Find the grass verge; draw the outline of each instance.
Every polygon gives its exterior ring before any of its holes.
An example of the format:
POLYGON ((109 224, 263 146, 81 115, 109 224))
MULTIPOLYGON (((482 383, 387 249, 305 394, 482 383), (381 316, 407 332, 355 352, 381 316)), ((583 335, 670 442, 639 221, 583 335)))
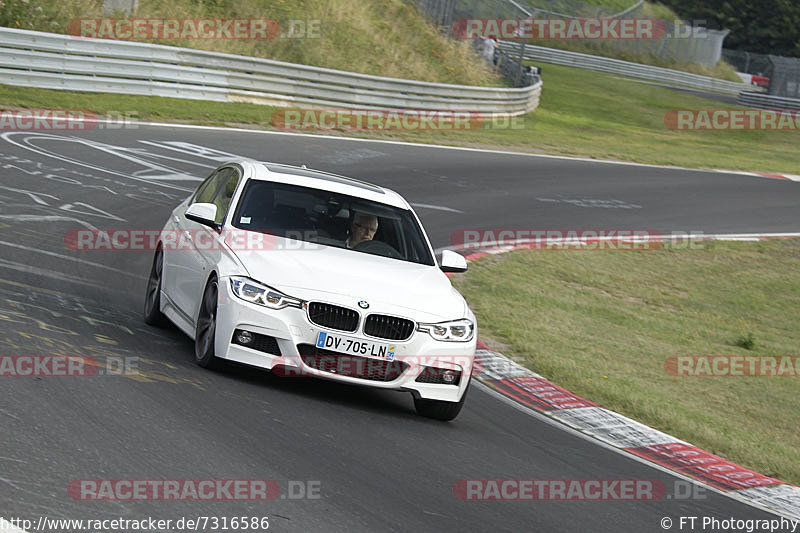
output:
MULTIPOLYGON (((545 65, 543 94, 539 109, 510 123, 486 123, 479 129, 464 131, 422 131, 343 132, 352 136, 394 139, 437 144, 502 148, 533 152, 702 168, 720 168, 774 172, 799 173, 796 155, 800 139, 799 131, 672 131, 665 126, 664 115, 672 109, 701 109, 730 107, 709 100, 651 85, 609 75, 563 66, 545 65)), ((0 85, 0 107, 17 107, 89 110, 103 114, 111 112, 136 113, 141 120, 170 121, 212 125, 239 125, 269 128, 271 115, 276 108, 254 104, 206 102, 155 97, 81 93, 6 86, 0 85)))
MULTIPOLYGON (((146 40, 149 42, 251 56, 377 75, 435 82, 474 85, 504 86, 502 79, 484 67, 469 42, 448 39, 415 8, 402 0, 169 0, 140 0, 132 17, 153 19, 208 18, 246 19, 270 18, 278 21, 283 35, 289 33, 290 28, 303 37, 281 37, 273 39, 205 39, 146 40), (310 21, 319 21, 307 37, 303 30, 311 27, 310 21)), ((57 33, 68 33, 70 21, 77 19, 108 17, 126 18, 124 13, 104 14, 102 0, 41 0, 36 2, 18 1, 0 1, 0 25, 18 28, 57 33)))
POLYGON ((666 374, 664 360, 673 355, 800 355, 800 332, 795 311, 800 307, 800 240, 753 242, 708 242, 699 250, 669 248, 647 251, 520 251, 482 259, 471 263, 469 273, 453 277, 454 284, 464 294, 478 317, 482 336, 503 344, 505 354, 558 384, 601 405, 760 472, 796 484, 800 483, 800 465, 797 452, 800 447, 800 412, 796 408, 800 377, 679 377, 666 374))

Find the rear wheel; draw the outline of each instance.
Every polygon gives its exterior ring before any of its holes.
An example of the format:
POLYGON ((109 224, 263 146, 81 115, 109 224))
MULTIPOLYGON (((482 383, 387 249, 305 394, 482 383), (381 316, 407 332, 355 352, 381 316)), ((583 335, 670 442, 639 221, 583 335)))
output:
POLYGON ((458 402, 452 402, 437 400, 424 399, 415 397, 414 400, 415 409, 418 414, 425 417, 443 421, 449 421, 455 419, 460 412, 465 402, 469 388, 469 382, 461 398, 458 402))
POLYGON ((203 295, 198 316, 195 335, 195 355, 197 364, 204 368, 215 369, 221 367, 221 360, 216 357, 215 350, 215 338, 217 311, 218 291, 218 283, 216 278, 212 278, 208 283, 203 295))
POLYGON ((155 252, 150 274, 148 280, 143 314, 145 323, 155 326, 163 326, 167 325, 168 321, 165 315, 160 311, 160 299, 163 268, 163 251, 159 248, 155 252))

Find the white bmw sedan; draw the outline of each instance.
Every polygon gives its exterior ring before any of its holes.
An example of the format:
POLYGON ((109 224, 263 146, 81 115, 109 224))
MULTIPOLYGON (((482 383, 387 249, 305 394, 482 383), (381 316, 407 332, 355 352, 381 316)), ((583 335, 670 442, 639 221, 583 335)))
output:
POLYGON ((241 160, 218 167, 171 215, 160 235, 148 282, 144 313, 147 324, 158 325, 171 321, 194 340, 196 362, 204 367, 213 367, 224 359, 275 371, 284 376, 316 376, 348 383, 411 392, 418 414, 446 421, 455 418, 463 405, 471 377, 477 332, 475 316, 443 272, 465 272, 466 260, 454 252, 444 251, 438 266, 432 247, 414 211, 398 193, 357 180, 306 168, 241 160))

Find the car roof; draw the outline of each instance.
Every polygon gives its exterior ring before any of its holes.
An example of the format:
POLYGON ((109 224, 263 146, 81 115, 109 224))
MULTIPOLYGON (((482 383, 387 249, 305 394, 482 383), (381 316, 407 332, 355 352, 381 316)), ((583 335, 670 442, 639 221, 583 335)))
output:
POLYGON ((339 175, 309 168, 268 162, 253 162, 253 170, 250 179, 285 183, 334 192, 365 199, 403 209, 410 209, 408 203, 396 192, 370 183, 339 175))

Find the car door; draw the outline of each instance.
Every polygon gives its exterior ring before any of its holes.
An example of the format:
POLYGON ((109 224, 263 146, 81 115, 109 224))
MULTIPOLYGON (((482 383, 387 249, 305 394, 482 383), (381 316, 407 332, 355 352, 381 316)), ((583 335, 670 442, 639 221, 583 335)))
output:
MULTIPOLYGON (((219 235, 214 229, 186 219, 187 225, 192 225, 191 236, 194 244, 186 253, 186 279, 178 284, 185 293, 185 300, 188 305, 186 310, 194 320, 196 319, 205 286, 210 274, 218 265, 224 252, 219 235)), ((231 201, 242 176, 240 168, 231 168, 229 173, 225 174, 211 202, 217 206, 215 222, 221 225, 225 222, 231 201)))
POLYGON ((201 297, 191 293, 197 283, 196 277, 202 260, 194 245, 197 233, 206 227, 193 221, 188 220, 184 215, 187 207, 194 203, 213 203, 217 193, 223 186, 233 170, 231 167, 223 167, 212 173, 198 188, 194 196, 187 204, 183 204, 172 213, 171 228, 163 237, 164 247, 164 272, 163 276, 165 291, 172 302, 190 323, 194 323, 195 300, 201 297))

